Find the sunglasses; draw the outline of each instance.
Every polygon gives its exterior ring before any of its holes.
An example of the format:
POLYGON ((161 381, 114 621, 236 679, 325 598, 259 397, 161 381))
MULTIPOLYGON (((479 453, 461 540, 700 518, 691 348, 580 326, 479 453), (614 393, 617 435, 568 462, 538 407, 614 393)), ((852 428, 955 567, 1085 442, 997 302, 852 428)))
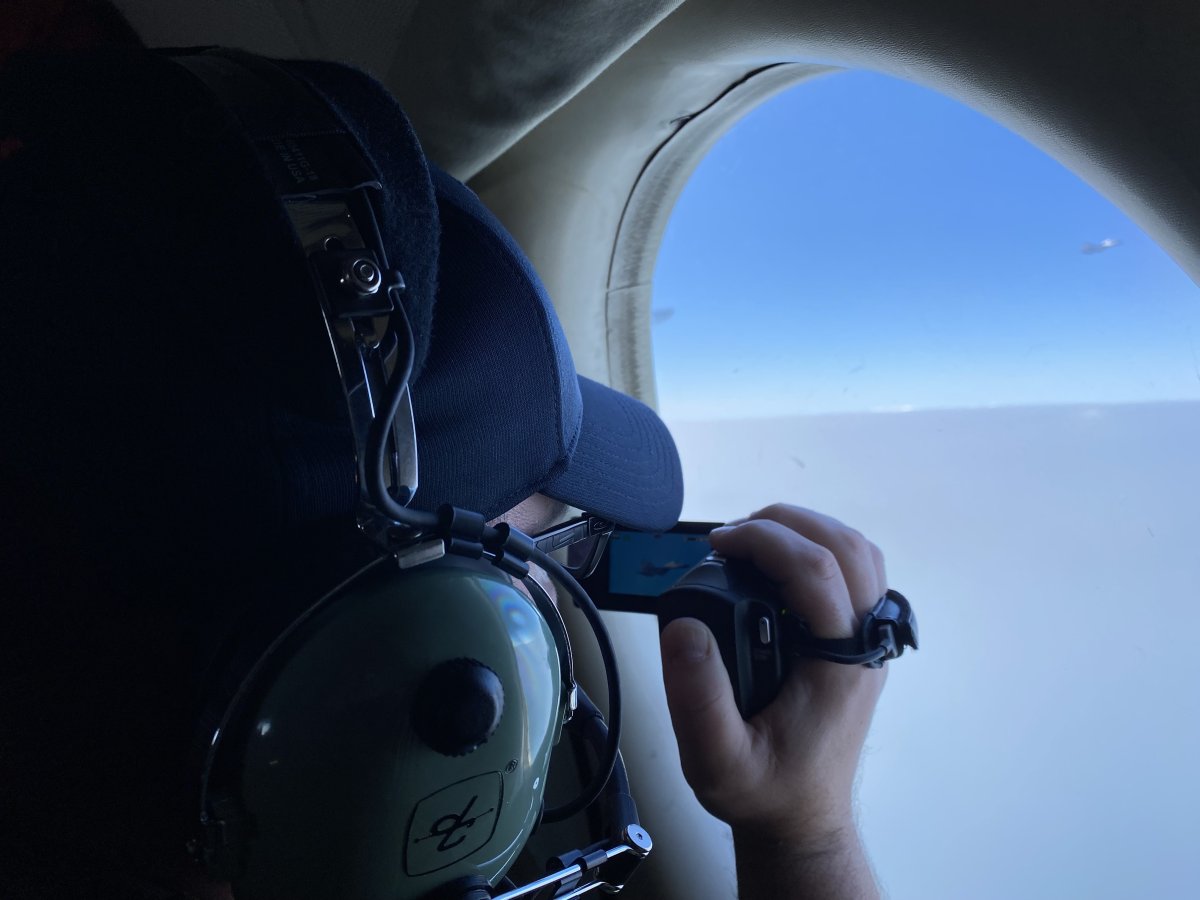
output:
POLYGON ((556 558, 577 580, 586 578, 593 574, 604 554, 610 537, 615 528, 615 523, 587 514, 540 534, 531 536, 535 546, 547 554, 554 553, 556 558))

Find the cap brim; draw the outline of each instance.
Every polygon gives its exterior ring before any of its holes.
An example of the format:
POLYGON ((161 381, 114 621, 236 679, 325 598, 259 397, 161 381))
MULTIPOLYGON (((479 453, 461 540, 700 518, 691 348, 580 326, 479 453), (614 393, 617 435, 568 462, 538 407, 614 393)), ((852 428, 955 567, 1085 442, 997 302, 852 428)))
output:
POLYGON ((542 493, 629 528, 650 531, 666 531, 677 523, 683 505, 682 473, 676 446, 665 424, 650 407, 624 394, 580 375, 578 380, 583 402, 583 417, 578 441, 565 471, 543 486, 542 493))

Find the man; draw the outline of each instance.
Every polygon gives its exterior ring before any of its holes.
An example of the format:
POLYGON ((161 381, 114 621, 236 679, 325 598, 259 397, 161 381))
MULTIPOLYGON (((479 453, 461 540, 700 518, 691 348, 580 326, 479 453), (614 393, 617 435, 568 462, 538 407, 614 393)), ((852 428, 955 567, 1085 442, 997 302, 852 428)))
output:
MULTIPOLYGON (((353 457, 325 337, 316 318, 289 226, 236 124, 192 76, 164 56, 122 51, 12 59, 0 72, 0 192, 5 200, 0 291, 7 314, 2 351, 7 398, 3 463, 5 608, 0 793, 10 865, 0 867, 6 895, 227 897, 183 852, 186 833, 195 826, 185 759, 194 728, 196 671, 211 661, 214 633, 239 630, 258 606, 285 622, 371 555, 354 528, 353 457)), ((540 531, 554 523, 564 502, 639 529, 664 528, 678 516, 682 488, 674 445, 656 415, 630 399, 576 376, 553 309, 519 249, 470 192, 440 172, 430 174, 402 115, 378 85, 341 67, 303 62, 289 67, 339 112, 385 177, 382 229, 391 263, 402 272, 418 347, 412 383, 423 480, 415 504, 449 502, 540 531)), ((851 785, 884 672, 817 662, 798 668, 775 703, 749 723, 741 721, 711 635, 695 620, 682 620, 662 635, 666 686, 686 775, 707 808, 733 825, 742 897, 870 897, 876 891, 852 822, 851 785)), ((838 522, 797 507, 777 505, 712 534, 714 549, 758 566, 820 637, 846 637, 888 586, 877 548, 838 522)))

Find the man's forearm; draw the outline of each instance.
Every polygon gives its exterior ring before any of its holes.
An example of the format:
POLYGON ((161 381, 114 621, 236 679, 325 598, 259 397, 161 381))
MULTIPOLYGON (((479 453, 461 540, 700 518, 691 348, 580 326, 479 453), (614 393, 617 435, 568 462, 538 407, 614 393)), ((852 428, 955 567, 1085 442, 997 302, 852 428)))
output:
POLYGON ((880 893, 856 830, 852 825, 812 838, 798 839, 734 829, 734 839, 740 900, 878 900, 880 893))

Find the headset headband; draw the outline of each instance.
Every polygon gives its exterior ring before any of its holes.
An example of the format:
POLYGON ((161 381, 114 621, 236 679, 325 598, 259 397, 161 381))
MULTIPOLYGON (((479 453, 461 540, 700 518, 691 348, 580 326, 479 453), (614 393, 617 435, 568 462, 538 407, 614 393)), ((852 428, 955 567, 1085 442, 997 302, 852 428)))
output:
MULTIPOLYGON (((383 187, 355 141, 322 101, 295 77, 260 57, 231 51, 207 52, 174 58, 216 93, 234 114, 251 141, 313 267, 312 280, 318 294, 347 401, 354 440, 362 507, 370 508, 365 467, 371 429, 380 412, 388 379, 394 375, 398 356, 413 354, 413 347, 399 348, 400 336, 412 333, 388 328, 391 314, 407 318, 401 298, 405 286, 401 273, 390 269, 368 192, 381 192, 383 187)), ((418 485, 415 422, 408 389, 393 420, 388 486, 403 505, 411 499, 418 485)))

